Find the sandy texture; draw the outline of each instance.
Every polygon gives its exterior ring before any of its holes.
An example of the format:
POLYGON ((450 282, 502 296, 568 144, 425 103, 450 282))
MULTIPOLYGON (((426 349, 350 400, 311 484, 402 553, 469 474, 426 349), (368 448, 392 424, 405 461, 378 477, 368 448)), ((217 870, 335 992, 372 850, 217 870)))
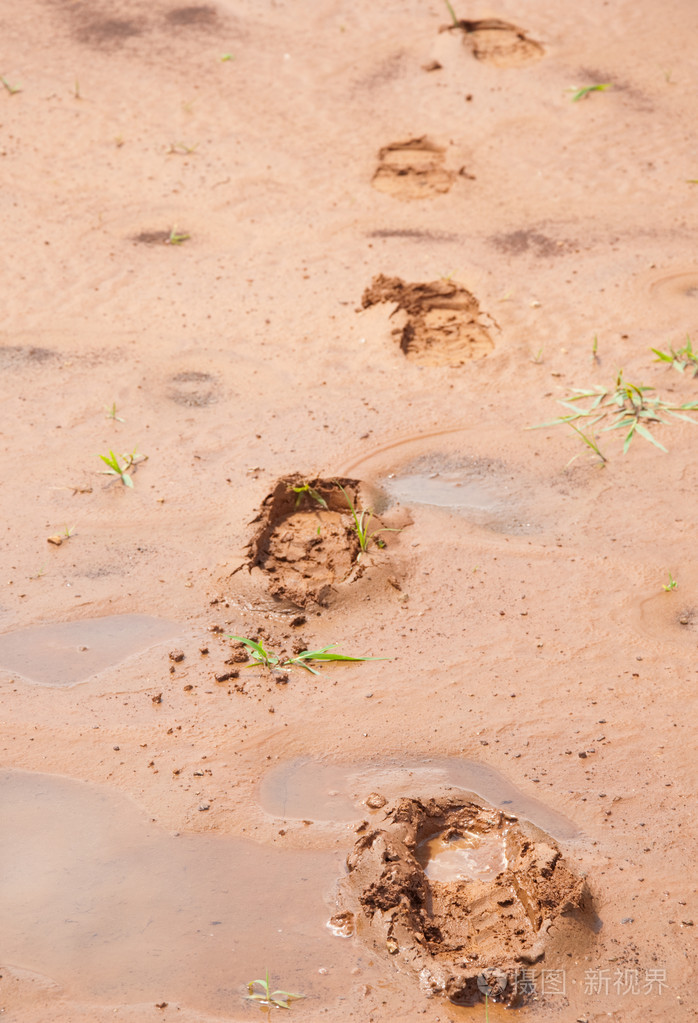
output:
MULTIPOLYGON (((186 966, 137 992, 130 986, 128 930, 116 986, 96 984, 109 936, 76 950, 67 912, 44 945, 76 953, 60 970, 29 940, 37 921, 3 912, 0 1007, 13 1023, 251 1019, 258 1008, 243 1002, 247 981, 270 968, 278 985, 309 996, 290 1011, 306 1021, 482 1020, 484 1011, 427 999, 414 974, 315 924, 337 910, 328 877, 339 877, 362 818, 379 828, 379 808, 337 822, 262 810, 258 789, 267 772, 297 758, 374 772, 361 798, 381 791, 380 764, 431 758, 477 761, 573 825, 559 846, 571 872, 586 879, 601 926, 588 947, 548 948, 545 964, 566 987, 544 988, 539 963, 520 1020, 647 1022, 695 1018, 695 757, 698 603, 695 527, 698 426, 681 418, 641 422, 666 452, 638 433, 623 455, 624 430, 592 426, 604 464, 568 425, 528 429, 563 416, 576 389, 614 391, 619 374, 676 407, 698 401, 698 378, 657 361, 652 349, 680 349, 698 330, 695 119, 697 11, 694 0, 455 3, 457 26, 442 2, 343 0, 178 3, 174 0, 0 0, 0 140, 3 312, 0 329, 2 561, 0 631, 80 621, 86 629, 70 651, 61 650, 61 685, 45 684, 57 651, 33 632, 31 670, 0 670, 0 768, 65 776, 135 802, 144 821, 193 842, 204 832, 275 848, 329 853, 312 914, 289 915, 267 930, 268 912, 248 913, 248 930, 225 943, 214 913, 185 934, 173 927, 167 959, 186 966), (325 606, 321 578, 303 612, 279 599, 263 568, 248 569, 255 519, 281 479, 362 481, 362 506, 413 524, 374 550, 360 579, 332 586, 325 606), (242 663, 229 635, 264 636, 271 649, 292 651, 296 642, 386 660, 324 665, 319 676, 291 667, 286 683, 242 663), (459 342, 443 359, 400 348, 410 313, 393 298, 362 307, 362 297, 380 279, 458 297, 463 308, 431 307, 413 329, 459 342), (105 619, 125 614, 176 624, 176 635, 147 645, 109 633, 109 658, 100 647, 105 619), (186 968, 192 947, 216 949, 219 983, 186 968), (109 451, 120 457, 133 486, 103 472, 109 451), (472 358, 470 323, 490 338, 472 358), (100 672, 80 676, 81 647, 100 672), (410 499, 390 496, 408 475, 410 499), (609 85, 573 102, 577 89, 609 85)), ((31 891, 40 821, 23 830, 16 856, 31 891)), ((281 867, 264 889, 282 914, 285 875, 281 867)), ((409 776, 389 798, 419 798, 409 776)), ((336 573, 355 572, 349 549, 336 573)))

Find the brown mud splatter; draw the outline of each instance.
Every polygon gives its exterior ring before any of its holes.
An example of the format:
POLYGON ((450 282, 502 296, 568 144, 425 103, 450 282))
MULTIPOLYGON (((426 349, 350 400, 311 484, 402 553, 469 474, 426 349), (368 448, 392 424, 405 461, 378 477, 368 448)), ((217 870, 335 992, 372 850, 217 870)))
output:
POLYGON ((378 155, 379 163, 372 180, 373 187, 380 191, 402 200, 407 201, 429 198, 449 191, 455 178, 455 172, 448 170, 444 165, 444 149, 431 142, 425 135, 393 143, 381 148, 378 155))
POLYGON ((442 994, 458 1004, 472 1004, 481 1000, 486 983, 491 997, 514 1006, 522 1000, 516 985, 517 972, 544 959, 552 924, 565 916, 577 917, 589 934, 593 910, 585 879, 572 873, 552 839, 537 829, 501 811, 448 797, 423 800, 403 798, 386 808, 384 823, 361 834, 347 860, 348 876, 340 883, 340 911, 354 916, 359 937, 414 972, 426 994, 442 994), (491 879, 482 874, 445 881, 431 878, 424 854, 425 842, 439 836, 442 846, 467 837, 470 842, 496 842, 501 848, 491 879))
POLYGON ((410 359, 423 365, 438 366, 460 366, 469 361, 483 358, 493 350, 494 344, 488 329, 481 321, 482 314, 477 298, 466 288, 450 280, 443 279, 427 283, 408 283, 397 277, 378 275, 364 292, 362 299, 362 308, 385 302, 396 303, 395 313, 402 310, 406 315, 405 323, 392 332, 398 337, 401 350, 410 359))

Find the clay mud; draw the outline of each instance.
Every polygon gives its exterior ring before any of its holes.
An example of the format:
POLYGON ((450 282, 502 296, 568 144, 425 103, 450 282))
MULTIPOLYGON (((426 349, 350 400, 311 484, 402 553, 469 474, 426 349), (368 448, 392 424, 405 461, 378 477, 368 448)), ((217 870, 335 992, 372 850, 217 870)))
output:
POLYGON ((695 562, 698 376, 656 353, 698 348, 695 115, 695 1, 468 3, 321 0, 311 3, 0 0, 3 47, 0 88, 4 293, 1 347, 0 760, 4 796, 0 1017, 15 1023, 250 1023, 260 1009, 243 998, 253 977, 308 996, 283 1012, 307 1023, 512 1023, 688 1021, 695 1013, 695 793, 698 572, 695 562), (444 811, 399 849, 416 882, 396 907, 365 913, 359 885, 344 910, 335 898, 357 839, 375 831, 396 842, 389 819, 401 798, 444 811), (479 913, 466 891, 499 884, 529 853, 506 853, 507 827, 561 854, 551 869, 584 881, 592 901, 568 912, 535 880, 540 913, 492 902, 477 961, 462 965, 479 937, 463 930, 479 913), (486 974, 470 1007, 420 986, 417 958, 446 986, 486 974), (564 419, 602 393, 620 399, 631 424, 607 431, 614 416, 564 419), (491 825, 449 821, 445 802, 490 807, 491 825), (374 540, 361 549, 340 480, 374 540), (256 661, 234 636, 261 642, 284 663, 256 661), (404 931, 391 955, 385 921, 404 906, 404 931), (359 657, 355 661, 297 663, 304 649, 359 657), (502 1002, 487 972, 490 952, 507 984, 502 1002), (95 787, 105 798, 71 797, 63 785, 95 787), (42 775, 45 795, 10 778, 42 775), (116 458, 127 474, 105 475, 103 456, 116 458), (522 1003, 515 1008, 510 971, 518 967, 522 1003))
MULTIPOLYGON (((484 985, 492 987, 491 998, 518 1005, 523 998, 516 981, 522 966, 531 966, 545 959, 549 930, 565 916, 574 916, 573 931, 586 916, 588 932, 592 934, 593 909, 584 879, 573 874, 548 836, 521 827, 516 817, 475 804, 440 798, 423 802, 407 798, 385 808, 380 825, 364 824, 347 864, 349 872, 340 896, 341 912, 353 914, 359 937, 415 973, 425 994, 443 994, 458 1005, 480 1002, 484 985)), ((554 941, 561 942, 560 925, 554 941)))

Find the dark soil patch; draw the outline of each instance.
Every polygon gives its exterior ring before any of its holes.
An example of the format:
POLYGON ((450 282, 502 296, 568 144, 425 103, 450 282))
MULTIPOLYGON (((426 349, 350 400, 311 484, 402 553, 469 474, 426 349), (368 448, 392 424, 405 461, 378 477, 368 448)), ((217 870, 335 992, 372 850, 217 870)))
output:
POLYGON ((511 232, 492 236, 490 240, 496 248, 503 252, 513 255, 533 255, 540 258, 552 258, 566 253, 572 247, 566 242, 556 241, 537 231, 533 230, 522 229, 511 232))
POLYGON ((188 5, 174 8, 167 13, 166 20, 170 25, 177 26, 211 27, 218 23, 218 14, 215 7, 211 5, 188 5))
POLYGON ((396 962, 415 971, 426 994, 442 994, 462 1005, 483 1000, 486 985, 490 996, 513 1006, 523 1000, 515 982, 521 970, 545 958, 552 922, 560 932, 563 915, 574 919, 572 924, 590 934, 593 911, 585 880, 569 870, 553 840, 536 829, 501 811, 446 797, 421 801, 407 797, 386 808, 383 824, 362 834, 347 859, 348 875, 340 884, 340 910, 355 917, 357 933, 396 962), (488 880, 480 877, 442 881, 427 876, 423 855, 424 843, 437 836, 447 845, 459 840, 494 844, 500 848, 499 865, 488 880))
POLYGON ((373 188, 403 200, 413 200, 430 197, 448 192, 456 175, 444 167, 444 150, 423 136, 389 144, 378 151, 379 163, 372 180, 373 188))
POLYGON ((495 347, 486 325, 482 324, 479 302, 466 288, 452 281, 444 279, 428 283, 407 283, 400 279, 378 275, 362 295, 362 305, 364 309, 378 303, 390 302, 396 305, 393 315, 401 309, 407 315, 404 324, 393 331, 399 340, 401 350, 409 358, 424 365, 438 365, 459 366, 471 360, 484 358, 495 347))
POLYGON ((58 354, 51 350, 36 346, 0 345, 0 368, 20 367, 26 365, 45 363, 56 358, 58 354))
MULTIPOLYGON (((392 534, 383 534, 372 542, 368 550, 362 553, 347 500, 340 487, 340 483, 357 509, 367 507, 360 496, 360 482, 352 479, 309 479, 294 474, 279 480, 265 500, 255 522, 260 524, 249 546, 249 567, 258 568, 265 573, 270 594, 300 607, 311 605, 327 605, 336 586, 341 583, 353 582, 361 576, 373 558, 382 556, 383 535, 387 538, 392 534), (317 497, 312 496, 309 490, 293 491, 308 486, 317 497)), ((370 522, 369 532, 381 529, 385 524, 374 516, 370 522)))
POLYGON ((154 231, 145 231, 133 236, 133 242, 141 244, 150 245, 169 244, 170 232, 165 230, 156 230, 154 231))

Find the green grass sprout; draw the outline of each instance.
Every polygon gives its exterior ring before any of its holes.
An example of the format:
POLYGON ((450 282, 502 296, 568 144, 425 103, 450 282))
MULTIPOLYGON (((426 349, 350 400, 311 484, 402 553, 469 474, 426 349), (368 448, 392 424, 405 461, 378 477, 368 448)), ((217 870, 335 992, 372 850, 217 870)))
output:
POLYGON ((0 76, 0 81, 9 94, 10 95, 14 95, 22 91, 21 87, 13 85, 9 82, 5 76, 0 76))
POLYGON ((306 494, 320 505, 323 509, 327 510, 328 506, 327 502, 321 494, 308 483, 306 483, 301 485, 292 487, 292 492, 297 495, 295 507, 298 508, 304 494, 306 494))
POLYGON ((117 410, 115 401, 113 402, 111 407, 105 407, 105 413, 107 418, 123 423, 125 420, 121 417, 117 415, 117 410))
POLYGON ((657 357, 656 361, 666 362, 673 366, 677 371, 683 373, 686 368, 691 367, 693 377, 698 377, 698 353, 693 350, 690 338, 687 336, 685 345, 677 351, 672 348, 667 352, 652 348, 651 350, 657 357))
POLYGON ((183 232, 178 232, 177 228, 173 226, 168 237, 165 241, 166 244, 175 245, 180 245, 191 237, 189 233, 183 232))
POLYGON ((176 154, 177 155, 189 155, 194 153, 198 147, 199 143, 190 146, 183 142, 172 142, 167 151, 168 155, 176 154))
POLYGON ((677 589, 678 582, 672 575, 669 571, 669 582, 666 584, 662 584, 663 591, 669 592, 677 589))
MULTIPOLYGON (((607 461, 606 457, 601 451, 592 430, 586 433, 569 421, 570 428, 575 431, 585 445, 593 451, 600 460, 601 465, 605 465, 607 461)), ((567 468, 580 456, 576 454, 567 464, 567 468)))
POLYGON ((270 975, 267 968, 265 979, 256 979, 248 983, 248 994, 244 997, 248 1000, 256 1001, 261 1005, 272 1007, 290 1009, 290 1004, 291 1000, 298 1000, 306 997, 301 994, 293 993, 282 990, 271 990, 270 979, 270 975), (260 992, 255 991, 256 987, 262 988, 260 992))
POLYGON ((691 402, 678 405, 648 395, 654 388, 625 382, 622 369, 617 375, 614 388, 574 389, 571 395, 558 402, 569 410, 569 414, 552 421, 536 425, 533 429, 563 424, 568 425, 580 420, 587 420, 590 428, 602 421, 611 421, 602 432, 619 429, 627 431, 624 438, 623 453, 627 453, 634 436, 638 435, 663 451, 667 450, 649 431, 653 425, 670 423, 668 416, 696 424, 696 420, 684 413, 698 411, 698 402, 691 402), (585 409, 576 403, 590 402, 585 409))
POLYGON ((444 0, 446 6, 452 21, 454 27, 459 27, 460 22, 455 13, 454 9, 449 0, 444 0))
POLYGON ((233 54, 229 53, 224 53, 220 58, 221 62, 229 62, 234 60, 235 58, 233 54))
POLYGON ((346 662, 362 662, 372 660, 383 660, 387 658, 350 656, 332 652, 336 643, 313 651, 306 650, 289 657, 283 656, 264 647, 261 641, 256 641, 240 635, 230 635, 226 638, 239 642, 246 647, 253 662, 252 666, 263 666, 269 668, 293 666, 300 667, 315 675, 321 674, 310 662, 322 663, 335 661, 346 662))
POLYGON ((359 557, 367 551, 369 545, 373 540, 379 548, 385 546, 383 541, 374 539, 379 534, 386 531, 399 532, 400 529, 385 527, 369 532, 370 524, 374 515, 373 511, 368 509, 358 510, 344 487, 336 481, 346 500, 352 516, 354 529, 358 538, 360 549, 359 557))
POLYGON ((98 457, 109 467, 101 473, 108 475, 113 475, 121 479, 122 483, 129 488, 133 488, 133 480, 127 471, 148 458, 146 456, 137 454, 136 448, 131 454, 122 454, 119 458, 111 449, 108 455, 99 455, 98 457))
POLYGON ((584 87, 579 89, 573 90, 572 102, 577 102, 589 96, 593 92, 602 92, 612 87, 612 83, 600 83, 584 87))

